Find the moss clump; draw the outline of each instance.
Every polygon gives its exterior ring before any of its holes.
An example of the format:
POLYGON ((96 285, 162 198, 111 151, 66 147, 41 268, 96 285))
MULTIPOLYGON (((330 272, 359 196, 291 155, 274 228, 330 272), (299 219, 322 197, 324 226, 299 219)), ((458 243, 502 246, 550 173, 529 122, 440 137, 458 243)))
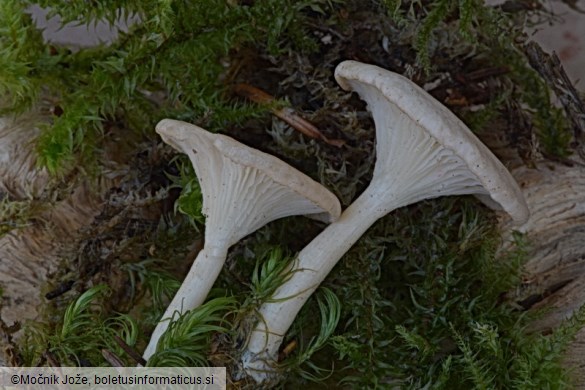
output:
POLYGON ((12 230, 26 226, 28 220, 34 212, 35 208, 33 202, 29 201, 23 201, 11 200, 7 197, 0 199, 0 237, 12 230))
POLYGON ((23 366, 33 367, 38 365, 63 366, 109 366, 102 354, 102 349, 106 349, 119 356, 123 356, 123 350, 114 338, 118 337, 130 346, 135 345, 138 333, 138 327, 132 318, 122 314, 109 317, 107 312, 103 312, 102 308, 103 302, 111 292, 106 285, 98 285, 86 291, 70 303, 57 323, 37 323, 27 328, 20 352, 23 366))
MULTIPOLYGON (((547 82, 533 68, 527 58, 523 45, 528 39, 523 30, 529 18, 528 14, 514 9, 507 11, 505 7, 488 7, 483 1, 473 0, 452 1, 448 0, 421 1, 418 6, 405 2, 393 0, 383 1, 389 14, 402 28, 415 31, 411 41, 417 52, 416 65, 421 67, 428 76, 444 68, 441 61, 432 63, 430 58, 445 57, 451 58, 478 50, 477 59, 483 68, 498 67, 506 70, 501 80, 511 88, 504 99, 491 99, 491 103, 499 100, 499 110, 502 111, 520 101, 530 108, 524 112, 528 115, 527 131, 538 138, 541 151, 549 156, 566 157, 570 154, 570 146, 572 134, 568 113, 555 106, 547 82)), ((462 79, 461 75, 453 74, 450 76, 462 79)), ((535 5, 534 10, 541 9, 535 5)))
POLYGON ((306 48, 310 40, 302 30, 302 12, 307 8, 319 9, 327 4, 317 0, 304 2, 267 0, 254 1, 250 4, 215 0, 183 2, 138 1, 101 3, 96 8, 81 1, 38 1, 38 5, 51 7, 51 15, 59 15, 64 22, 92 23, 99 19, 116 20, 121 16, 137 15, 140 20, 111 45, 76 51, 45 44, 40 33, 25 10, 31 2, 19 0, 6 0, 0 9, 0 23, 3 33, 0 47, 3 67, 0 92, 9 99, 1 108, 5 111, 22 111, 34 104, 42 91, 52 97, 56 113, 38 141, 40 161, 53 173, 67 171, 82 157, 87 165, 102 145, 103 134, 115 123, 121 123, 127 131, 142 132, 153 127, 157 120, 168 116, 189 120, 213 129, 242 119, 258 111, 226 100, 221 77, 230 65, 229 52, 261 41, 272 54, 290 46, 289 41, 306 48), (165 95, 164 101, 153 99, 152 93, 165 95))
POLYGON ((351 252, 337 273, 326 283, 344 302, 339 331, 331 340, 331 351, 336 351, 342 370, 334 373, 335 380, 359 388, 373 388, 389 385, 406 388, 485 389, 524 388, 529 384, 561 388, 569 382, 567 372, 560 367, 561 353, 584 323, 581 313, 554 336, 528 334, 524 329, 534 317, 525 313, 506 298, 506 293, 519 285, 523 251, 520 240, 514 252, 496 255, 498 235, 486 214, 469 200, 463 202, 446 199, 399 211, 379 222, 351 252), (543 350, 548 351, 546 360, 541 358, 543 350))
POLYGON ((154 367, 158 366, 179 367, 204 367, 209 365, 210 344, 215 333, 229 333, 229 323, 224 317, 226 312, 233 310, 235 302, 233 298, 214 298, 199 307, 182 315, 175 316, 168 329, 159 341, 157 351, 148 361, 148 366, 154 367))

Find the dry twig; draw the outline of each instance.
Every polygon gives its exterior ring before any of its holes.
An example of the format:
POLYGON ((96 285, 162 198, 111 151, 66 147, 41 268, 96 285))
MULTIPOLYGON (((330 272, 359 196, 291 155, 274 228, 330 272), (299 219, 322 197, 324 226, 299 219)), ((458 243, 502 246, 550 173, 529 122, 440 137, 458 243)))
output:
MULTIPOLYGON (((323 134, 319 129, 296 113, 295 110, 289 107, 275 107, 271 109, 272 113, 295 129, 307 136, 315 139, 319 139, 333 146, 340 147, 345 144, 345 140, 334 139, 330 139, 323 134)), ((267 106, 275 103, 274 97, 262 90, 247 84, 237 84, 234 88, 235 93, 256 103, 267 106)))

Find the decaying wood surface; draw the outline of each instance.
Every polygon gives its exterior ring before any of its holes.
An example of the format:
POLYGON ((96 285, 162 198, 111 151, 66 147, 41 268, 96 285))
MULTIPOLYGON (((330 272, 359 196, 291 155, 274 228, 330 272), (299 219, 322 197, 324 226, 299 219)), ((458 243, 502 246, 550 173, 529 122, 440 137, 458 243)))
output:
MULTIPOLYGON (((565 163, 551 162, 538 162, 534 168, 521 167, 514 170, 513 174, 521 186, 531 213, 529 221, 523 225, 514 229, 524 233, 528 248, 528 260, 524 268, 523 283, 514 293, 515 300, 530 309, 546 308, 548 313, 532 325, 532 330, 545 333, 558 326, 563 320, 568 318, 585 303, 585 163, 579 160, 570 166, 565 163)), ((581 330, 567 352, 565 361, 567 365, 574 368, 573 374, 578 388, 585 388, 585 330, 581 330)), ((503 227, 504 231, 509 232, 514 228, 507 222, 503 227)))
POLYGON ((3 320, 9 324, 15 321, 21 321, 35 318, 37 314, 37 307, 43 303, 43 299, 41 295, 41 286, 47 279, 48 273, 55 271, 60 261, 59 252, 63 243, 75 241, 76 234, 81 228, 90 224, 95 216, 99 213, 100 197, 91 193, 91 189, 85 185, 76 189, 71 197, 58 203, 42 214, 39 219, 32 222, 30 226, 12 230, 0 239, 0 284, 3 290, 1 315, 3 320))
MULTIPOLYGON (((73 241, 76 233, 81 227, 89 225, 100 210, 101 194, 95 187, 107 188, 107 182, 96 186, 85 183, 72 189, 71 195, 60 201, 46 201, 41 211, 23 227, 14 228, 0 238, 0 284, 2 288, 1 315, 6 324, 36 318, 38 306, 43 303, 41 287, 50 272, 55 270, 59 262, 59 250, 63 243, 73 241)), ((26 119, 3 118, 0 122, 0 194, 11 200, 27 200, 41 197, 50 180, 46 171, 37 167, 33 142, 40 130, 32 125, 40 118, 32 114, 26 119)))
POLYGON ((525 266, 525 274, 523 286, 517 293, 519 299, 533 301, 529 306, 555 308, 535 327, 542 329, 554 327, 574 310, 578 309, 585 298, 585 290, 578 287, 585 282, 585 244, 585 166, 576 165, 571 167, 557 163, 539 163, 535 169, 521 168, 514 172, 523 186, 523 192, 532 212, 529 221, 517 230, 525 233, 529 248, 529 260, 525 266))
POLYGON ((33 142, 40 132, 33 124, 41 118, 33 112, 27 118, 12 118, 8 117, 0 118, 0 194, 7 195, 17 199, 26 199, 40 195, 49 180, 46 170, 37 168, 33 142))

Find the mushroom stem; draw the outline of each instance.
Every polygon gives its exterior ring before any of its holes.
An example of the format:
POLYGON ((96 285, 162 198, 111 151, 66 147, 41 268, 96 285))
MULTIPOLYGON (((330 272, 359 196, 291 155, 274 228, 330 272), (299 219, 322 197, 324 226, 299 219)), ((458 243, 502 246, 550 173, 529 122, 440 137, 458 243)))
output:
MULTIPOLYGON (((252 333, 242 359, 243 365, 247 373, 259 383, 265 381, 270 374, 270 362, 274 362, 284 336, 302 307, 311 295, 343 256, 355 243, 376 221, 387 213, 388 202, 384 202, 384 207, 372 207, 372 199, 380 199, 370 185, 342 214, 339 220, 327 227, 298 254, 291 277, 287 282, 280 287, 270 301, 261 306, 257 317, 261 319, 252 333)), ((392 208, 393 210, 402 206, 398 201, 392 208)))
POLYGON ((344 254, 375 221, 395 209, 427 199, 453 195, 473 194, 490 207, 504 209, 519 223, 527 220, 529 213, 519 188, 505 168, 457 117, 410 80, 381 68, 347 60, 338 65, 335 72, 336 79, 342 88, 355 90, 367 102, 376 126, 376 162, 371 183, 365 191, 341 216, 300 252, 291 278, 277 290, 275 296, 261 307, 258 328, 254 329, 242 358, 244 370, 258 382, 265 382, 271 375, 271 366, 283 337, 303 304, 344 254))
POLYGON ((221 270, 229 247, 266 224, 277 219, 294 215, 306 215, 325 222, 331 222, 339 217, 341 207, 336 197, 320 184, 275 157, 248 147, 224 135, 210 133, 196 126, 183 122, 166 119, 159 122, 156 129, 165 142, 189 156, 200 184, 203 197, 202 213, 206 216, 204 252, 200 253, 188 275, 163 317, 165 321, 158 325, 144 354, 146 361, 155 351, 160 337, 168 327, 169 320, 176 311, 188 311, 202 304, 221 270))
POLYGON ((143 354, 143 359, 148 360, 156 351, 157 345, 160 338, 167 329, 172 318, 175 312, 184 313, 201 305, 205 300, 214 283, 222 269, 227 253, 227 247, 212 247, 201 250, 184 280, 180 288, 167 308, 161 320, 157 325, 152 335, 149 343, 143 354))

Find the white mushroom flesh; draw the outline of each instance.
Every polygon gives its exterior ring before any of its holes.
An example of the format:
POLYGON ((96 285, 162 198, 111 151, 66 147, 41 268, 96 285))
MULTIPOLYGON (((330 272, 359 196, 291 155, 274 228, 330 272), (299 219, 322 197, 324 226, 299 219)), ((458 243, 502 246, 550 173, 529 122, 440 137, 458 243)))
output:
POLYGON ((188 123, 166 119, 157 124, 157 130, 168 144, 188 155, 193 165, 200 184, 203 200, 202 212, 206 216, 204 249, 199 253, 183 283, 159 322, 143 355, 147 361, 156 350, 158 341, 167 328, 170 319, 177 312, 183 313, 202 304, 224 264, 228 248, 239 240, 270 222, 283 217, 295 215, 308 215, 329 222, 338 218, 340 214, 340 204, 336 197, 321 185, 275 157, 248 147, 226 136, 211 133, 188 123))
POLYGON ((336 67, 336 78, 342 88, 356 91, 366 102, 375 122, 377 159, 372 181, 368 187, 341 216, 339 220, 330 225, 299 253, 291 278, 279 288, 269 302, 262 305, 258 313, 259 320, 249 339, 242 357, 242 363, 246 373, 260 383, 266 381, 274 374, 273 365, 283 338, 299 310, 343 255, 375 221, 395 209, 423 200, 448 195, 474 194, 490 207, 496 206, 505 210, 518 222, 523 223, 528 217, 528 210, 518 186, 507 170, 456 116, 408 79, 374 66, 347 61, 336 67))

